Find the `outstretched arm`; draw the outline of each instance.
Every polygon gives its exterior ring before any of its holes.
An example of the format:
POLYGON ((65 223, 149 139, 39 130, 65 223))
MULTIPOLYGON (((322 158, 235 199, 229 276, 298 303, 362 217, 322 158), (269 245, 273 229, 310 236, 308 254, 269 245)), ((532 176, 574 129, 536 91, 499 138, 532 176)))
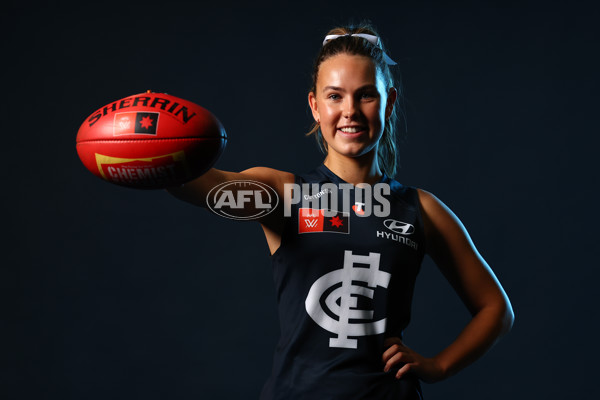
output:
POLYGON ((396 375, 399 378, 411 370, 425 382, 435 382, 451 376, 480 357, 504 334, 510 330, 514 319, 512 308, 506 294, 490 268, 478 252, 461 222, 443 203, 430 193, 420 190, 419 193, 423 214, 428 253, 460 297, 472 315, 472 319, 458 336, 448 347, 432 358, 424 357, 405 346, 399 338, 390 338, 386 344, 392 346, 384 352, 383 359, 386 371, 396 364, 404 363, 396 375))
POLYGON ((201 207, 207 207, 206 201, 206 197, 213 187, 225 182, 239 180, 248 180, 257 181, 269 185, 281 196, 283 193, 284 183, 293 182, 293 174, 265 167, 254 167, 240 172, 233 172, 220 170, 212 168, 201 176, 179 187, 173 187, 166 190, 171 194, 182 200, 201 207))
MULTIPOLYGON (((182 200, 201 207, 207 207, 206 199, 209 192, 216 186, 226 182, 241 180, 246 180, 257 181, 268 185, 277 192, 279 199, 283 199, 285 184, 294 182, 294 175, 290 173, 263 167, 254 167, 238 173, 213 169, 211 169, 201 176, 181 186, 167 189, 170 194, 182 200)), ((257 220, 262 226, 271 253, 275 253, 281 242, 281 234, 283 227, 283 220, 282 201, 280 201, 278 206, 275 211, 257 220)), ((239 217, 244 217, 256 215, 256 211, 253 204, 249 203, 245 203, 243 208, 235 211, 239 217)), ((230 190, 235 191, 235 186, 230 190)))

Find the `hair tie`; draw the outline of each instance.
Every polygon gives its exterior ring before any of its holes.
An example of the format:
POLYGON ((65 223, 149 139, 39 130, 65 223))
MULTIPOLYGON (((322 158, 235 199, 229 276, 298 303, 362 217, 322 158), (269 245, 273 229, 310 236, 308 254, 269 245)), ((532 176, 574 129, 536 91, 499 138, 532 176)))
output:
MULTIPOLYGON (((323 42, 323 46, 328 42, 337 38, 347 36, 351 36, 363 38, 372 44, 381 49, 380 38, 374 35, 367 34, 361 33, 354 33, 356 34, 327 35, 323 42)), ((395 62, 382 50, 384 62, 389 65, 397 65, 397 63, 395 62)))

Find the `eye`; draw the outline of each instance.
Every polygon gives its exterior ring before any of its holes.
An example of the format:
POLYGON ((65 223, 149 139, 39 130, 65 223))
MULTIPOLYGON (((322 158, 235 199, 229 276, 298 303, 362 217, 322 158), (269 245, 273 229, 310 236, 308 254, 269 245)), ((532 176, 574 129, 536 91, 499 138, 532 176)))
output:
POLYGON ((342 99, 341 98, 341 96, 339 94, 335 93, 331 93, 327 95, 327 99, 334 100, 334 101, 342 99))
POLYGON ((369 92, 364 92, 359 95, 360 99, 363 100, 369 101, 377 98, 379 94, 368 91, 369 92))

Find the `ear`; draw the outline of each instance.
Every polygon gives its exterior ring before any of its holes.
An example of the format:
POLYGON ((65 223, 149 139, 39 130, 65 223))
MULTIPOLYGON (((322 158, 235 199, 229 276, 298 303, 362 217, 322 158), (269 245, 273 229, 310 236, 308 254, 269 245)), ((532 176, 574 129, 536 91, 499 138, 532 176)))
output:
POLYGON ((386 102, 385 116, 386 120, 391 116, 392 110, 393 112, 395 102, 397 98, 397 92, 395 88, 391 87, 388 91, 387 104, 386 102))
POLYGON ((309 92, 308 97, 309 106, 310 106, 312 113, 313 117, 318 124, 320 121, 320 115, 317 108, 317 103, 316 96, 313 92, 309 92))

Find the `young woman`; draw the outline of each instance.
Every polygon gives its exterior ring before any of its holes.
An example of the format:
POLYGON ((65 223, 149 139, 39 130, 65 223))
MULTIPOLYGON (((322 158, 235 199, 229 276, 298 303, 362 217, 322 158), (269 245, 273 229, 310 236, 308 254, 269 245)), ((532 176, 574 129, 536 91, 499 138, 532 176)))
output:
POLYGON ((394 63, 385 53, 378 35, 371 27, 335 28, 329 32, 315 63, 312 88, 307 98, 316 124, 312 132, 326 155, 323 164, 309 174, 299 175, 262 167, 253 168, 237 173, 212 169, 201 177, 179 188, 169 189, 174 196, 205 207, 207 193, 218 184, 233 180, 255 180, 271 186, 283 198, 289 195, 286 184, 309 184, 299 198, 314 201, 309 206, 292 203, 287 214, 282 206, 260 220, 273 260, 281 328, 281 339, 276 349, 272 374, 263 391, 261 399, 418 399, 422 397, 419 381, 435 382, 451 376, 485 353, 512 326, 513 314, 508 298, 491 270, 476 249, 458 218, 430 192, 401 185, 393 179, 396 167, 394 127, 397 94, 390 69, 394 63), (472 319, 454 341, 434 357, 424 357, 403 343, 402 332, 408 323, 415 279, 425 252, 429 254, 472 314, 472 319), (380 203, 379 213, 364 211, 368 203, 380 203), (354 205, 351 210, 343 208, 342 200, 354 205), (385 188, 378 194, 374 187, 385 188))

